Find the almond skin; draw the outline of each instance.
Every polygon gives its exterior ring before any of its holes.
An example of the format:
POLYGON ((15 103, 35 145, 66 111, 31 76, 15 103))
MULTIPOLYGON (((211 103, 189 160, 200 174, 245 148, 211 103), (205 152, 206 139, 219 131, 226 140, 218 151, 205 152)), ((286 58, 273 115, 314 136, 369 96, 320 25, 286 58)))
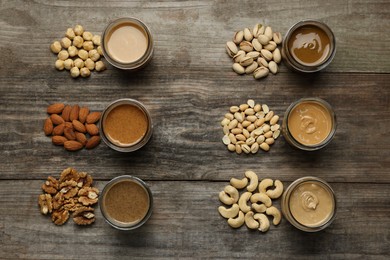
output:
POLYGON ((62 113, 62 115, 61 115, 65 122, 68 122, 69 120, 70 114, 72 107, 70 105, 66 105, 63 110, 62 113))
POLYGON ((71 141, 73 140, 64 142, 64 148, 69 151, 75 151, 79 150, 83 148, 83 145, 80 143, 76 141, 71 141))
POLYGON ((88 141, 85 146, 86 149, 90 149, 94 148, 99 144, 101 140, 100 136, 96 135, 97 136, 92 136, 88 141))
POLYGON ((51 119, 49 118, 47 118, 44 123, 44 127, 43 128, 45 135, 47 135, 47 136, 52 134, 53 128, 53 123, 51 119))
POLYGON ((52 136, 52 143, 56 145, 64 145, 64 143, 68 140, 63 136, 56 135, 52 136))
POLYGON ((99 130, 97 126, 94 124, 85 124, 86 129, 88 133, 92 136, 97 135, 99 134, 99 130))
POLYGON ((77 120, 79 115, 79 111, 80 109, 79 104, 78 106, 77 104, 73 106, 70 113, 69 120, 71 123, 73 120, 77 120))
POLYGON ((76 136, 74 131, 73 130, 73 129, 66 127, 65 126, 64 132, 64 136, 69 140, 76 140, 76 136))
POLYGON ((87 141, 87 136, 86 138, 85 134, 79 132, 75 132, 76 140, 81 143, 81 144, 86 145, 87 141))
POLYGON ((50 118, 54 125, 59 125, 65 122, 63 118, 57 114, 52 114, 50 117, 50 118))
POLYGON ((89 124, 93 124, 97 122, 100 118, 101 116, 101 112, 92 112, 87 116, 86 121, 86 123, 89 124))
POLYGON ((58 136, 63 135, 65 126, 64 122, 63 124, 58 125, 54 128, 52 133, 54 134, 52 135, 58 136))
POLYGON ((56 103, 54 104, 53 104, 47 107, 47 113, 52 114, 58 114, 62 112, 65 106, 63 103, 56 103))
POLYGON ((65 122, 65 127, 67 127, 73 129, 73 124, 70 122, 65 122))
POLYGON ((77 131, 82 133, 86 133, 86 128, 81 122, 77 120, 73 120, 72 122, 73 128, 77 131))
POLYGON ((79 121, 84 124, 89 113, 89 108, 87 107, 82 107, 79 112, 79 121))

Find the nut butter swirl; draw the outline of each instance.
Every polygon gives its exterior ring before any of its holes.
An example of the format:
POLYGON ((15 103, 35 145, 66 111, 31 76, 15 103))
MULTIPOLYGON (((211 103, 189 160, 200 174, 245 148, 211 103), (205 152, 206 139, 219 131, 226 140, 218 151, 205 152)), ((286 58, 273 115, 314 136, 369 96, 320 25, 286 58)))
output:
POLYGON ((305 211, 309 211, 314 210, 316 209, 319 203, 319 201, 316 195, 313 193, 309 191, 304 191, 301 195, 301 201, 302 207, 305 211))

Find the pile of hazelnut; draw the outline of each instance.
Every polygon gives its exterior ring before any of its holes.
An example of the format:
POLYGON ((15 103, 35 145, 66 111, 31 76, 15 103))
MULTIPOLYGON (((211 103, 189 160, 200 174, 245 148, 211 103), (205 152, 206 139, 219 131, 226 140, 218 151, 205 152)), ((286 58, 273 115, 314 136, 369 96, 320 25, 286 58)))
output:
POLYGON ((106 68, 104 63, 100 59, 103 55, 101 44, 101 39, 100 35, 93 35, 91 32, 85 31, 81 25, 77 25, 73 28, 68 28, 65 34, 65 37, 59 41, 55 41, 51 44, 50 48, 53 53, 57 54, 57 59, 55 63, 55 68, 58 70, 63 70, 65 69, 70 71, 70 75, 74 78, 80 77, 89 77, 92 70, 102 71, 106 68))

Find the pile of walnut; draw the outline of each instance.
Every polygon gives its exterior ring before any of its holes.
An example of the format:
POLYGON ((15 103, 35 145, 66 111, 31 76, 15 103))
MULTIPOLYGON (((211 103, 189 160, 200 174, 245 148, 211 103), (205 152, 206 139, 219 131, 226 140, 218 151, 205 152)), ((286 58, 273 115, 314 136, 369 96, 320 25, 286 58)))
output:
POLYGON ((96 124, 100 119, 102 113, 98 112, 90 112, 89 107, 81 107, 77 104, 72 106, 61 103, 56 103, 47 107, 47 112, 50 116, 45 120, 43 128, 45 135, 52 136, 52 143, 59 146, 64 146, 65 149, 69 151, 76 151, 81 149, 84 147, 87 149, 91 149, 95 147, 100 143, 101 139, 99 135, 99 130, 96 124), (89 137, 86 137, 88 133, 89 137))
POLYGON ((280 211, 274 206, 272 206, 272 199, 277 199, 283 194, 283 184, 278 180, 264 179, 260 182, 255 172, 246 170, 244 179, 231 178, 230 185, 226 186, 219 194, 220 201, 226 205, 231 205, 230 209, 220 205, 218 211, 223 217, 228 219, 228 224, 233 228, 239 228, 245 223, 249 229, 257 229, 264 233, 270 229, 270 223, 267 216, 273 216, 273 223, 275 226, 279 224, 282 216, 280 211), (238 190, 246 188, 247 191, 243 191, 241 195, 240 195, 238 190))
POLYGON ((100 59, 103 55, 101 44, 101 37, 98 35, 93 35, 91 32, 85 31, 81 25, 76 25, 75 28, 68 28, 65 34, 65 37, 59 41, 55 41, 51 44, 50 48, 53 53, 57 54, 58 59, 55 63, 55 68, 58 70, 63 70, 65 69, 70 71, 70 75, 74 78, 80 77, 89 77, 92 70, 101 71, 105 70, 105 64, 100 59))
POLYGON ((92 178, 87 172, 78 172, 72 168, 66 168, 61 174, 60 178, 58 180, 51 176, 43 183, 42 188, 45 193, 40 195, 38 201, 41 213, 46 215, 51 213, 51 220, 57 225, 63 225, 70 218, 70 212, 74 212, 72 216, 75 223, 79 225, 87 225, 92 224, 95 220, 94 208, 90 207, 98 202, 99 189, 92 187, 92 178))

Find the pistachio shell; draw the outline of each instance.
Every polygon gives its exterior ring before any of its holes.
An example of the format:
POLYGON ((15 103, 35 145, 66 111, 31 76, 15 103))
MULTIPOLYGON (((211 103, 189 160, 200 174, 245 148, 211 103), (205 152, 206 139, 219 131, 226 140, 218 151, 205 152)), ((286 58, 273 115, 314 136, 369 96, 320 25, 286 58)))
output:
POLYGON ((238 74, 244 74, 245 72, 245 68, 238 63, 234 63, 232 67, 234 71, 238 74))
POLYGON ((269 71, 270 69, 271 73, 276 74, 278 71, 278 65, 275 63, 277 62, 271 61, 269 63, 269 71))
POLYGON ((270 40, 270 38, 268 36, 264 35, 259 35, 257 39, 258 39, 258 40, 263 46, 268 44, 270 40))
POLYGON ((241 60, 239 63, 241 65, 245 67, 246 67, 252 64, 254 60, 253 59, 252 57, 247 56, 242 59, 241 60))
POLYGON ((273 32, 271 27, 267 26, 265 29, 264 34, 265 35, 270 39, 274 38, 273 37, 273 32))
POLYGON ((241 50, 246 51, 244 52, 249 52, 253 51, 253 44, 252 46, 251 42, 246 41, 242 41, 239 46, 241 50))
POLYGON ((281 56, 280 49, 276 48, 273 52, 273 59, 276 63, 280 63, 281 61, 281 56))
POLYGON ((276 44, 280 44, 282 41, 282 37, 280 32, 277 32, 273 33, 273 40, 276 44))
POLYGON ((233 38, 233 42, 238 45, 239 43, 243 41, 244 36, 244 32, 243 31, 239 31, 235 33, 233 38))
POLYGON ((242 50, 239 50, 235 56, 233 56, 233 58, 234 62, 238 63, 244 56, 245 58, 246 52, 242 50))
POLYGON ((273 56, 271 52, 269 50, 263 49, 261 51, 261 56, 267 60, 268 61, 272 60, 273 56))
POLYGON ((276 49, 277 45, 274 41, 269 41, 269 43, 263 47, 265 48, 263 49, 266 49, 270 51, 274 51, 276 49))
POLYGON ((248 52, 246 55, 246 56, 251 57, 254 59, 256 59, 260 56, 260 52, 256 51, 251 51, 253 52, 248 52))
POLYGON ((253 62, 253 63, 245 68, 245 72, 246 74, 250 74, 254 72, 258 67, 258 63, 257 62, 253 62))
POLYGON ((249 29, 250 28, 245 28, 244 31, 244 37, 246 41, 251 41, 253 39, 253 35, 249 29))
POLYGON ((238 49, 235 43, 231 41, 228 41, 226 44, 226 50, 229 56, 232 57, 236 54, 237 54, 238 50, 238 49))
POLYGON ((258 39, 257 40, 256 38, 252 40, 252 43, 253 47, 256 51, 260 51, 262 48, 262 46, 258 39))
POLYGON ((267 69, 269 65, 268 64, 267 59, 266 61, 263 57, 259 57, 257 61, 260 66, 267 67, 267 69))
POLYGON ((256 24, 253 29, 253 36, 256 38, 261 34, 265 33, 264 32, 264 26, 261 24, 256 24))
POLYGON ((269 72, 268 68, 262 67, 260 67, 255 70, 253 75, 255 79, 259 79, 265 77, 269 74, 269 72))

